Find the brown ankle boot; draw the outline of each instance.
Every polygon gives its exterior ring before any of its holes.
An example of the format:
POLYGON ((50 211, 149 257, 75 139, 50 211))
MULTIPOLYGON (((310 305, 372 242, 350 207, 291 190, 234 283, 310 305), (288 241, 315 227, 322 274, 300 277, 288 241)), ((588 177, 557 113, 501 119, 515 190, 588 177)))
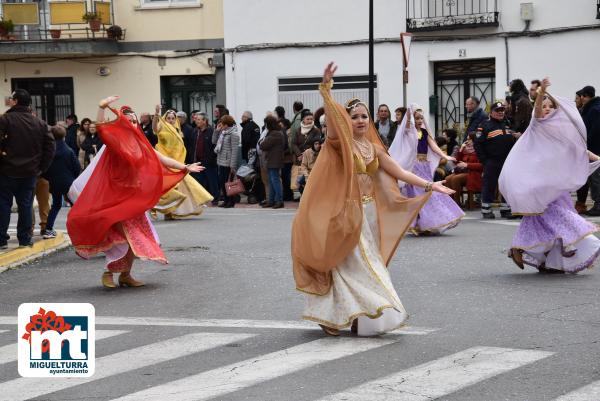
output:
POLYGON ((117 287, 114 282, 113 279, 113 273, 109 272, 111 271, 107 271, 103 273, 102 278, 102 285, 107 288, 115 288, 117 287))
POLYGON ((134 287, 139 287, 144 286, 144 283, 136 280, 132 277, 130 273, 128 272, 126 273, 124 272, 120 274, 119 279, 119 285, 121 286, 134 287))

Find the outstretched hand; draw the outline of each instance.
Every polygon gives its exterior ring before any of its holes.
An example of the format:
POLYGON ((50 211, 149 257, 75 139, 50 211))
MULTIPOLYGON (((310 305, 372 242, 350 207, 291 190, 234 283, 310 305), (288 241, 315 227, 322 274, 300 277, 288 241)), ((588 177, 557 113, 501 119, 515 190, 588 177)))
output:
POLYGON ((121 97, 117 95, 112 95, 114 96, 110 96, 100 101, 100 103, 99 103, 101 107, 106 107, 112 103, 113 103, 119 99, 121 97))
POLYGON ((324 71, 322 83, 324 84, 328 84, 332 79, 334 75, 337 70, 337 66, 332 60, 326 67, 324 71))
POLYGON ((551 83, 548 77, 545 77, 542 81, 541 87, 544 92, 546 92, 547 88, 548 87, 552 84, 551 83))
POLYGON ((200 163, 194 163, 186 165, 186 170, 189 172, 197 173, 205 170, 205 167, 201 166, 200 163))
POLYGON ((437 181, 432 184, 432 191, 434 191, 442 193, 448 195, 452 195, 456 192, 455 191, 443 185, 446 181, 437 181))

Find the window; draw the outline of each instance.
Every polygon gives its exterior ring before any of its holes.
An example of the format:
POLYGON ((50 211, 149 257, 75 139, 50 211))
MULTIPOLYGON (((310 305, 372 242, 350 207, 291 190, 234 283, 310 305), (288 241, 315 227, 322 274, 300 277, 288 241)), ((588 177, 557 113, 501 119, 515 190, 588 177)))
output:
POLYGON ((142 8, 150 8, 155 7, 159 8, 168 7, 175 7, 198 6, 202 6, 200 0, 140 0, 140 4, 142 8))

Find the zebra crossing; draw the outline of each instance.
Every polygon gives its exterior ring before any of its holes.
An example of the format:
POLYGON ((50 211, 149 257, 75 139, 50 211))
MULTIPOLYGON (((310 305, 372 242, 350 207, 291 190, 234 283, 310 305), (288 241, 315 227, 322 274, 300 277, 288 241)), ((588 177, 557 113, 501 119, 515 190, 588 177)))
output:
MULTIPOLYGON (((182 327, 192 331, 96 358, 96 374, 89 378, 28 378, 16 377, 16 343, 11 343, 0 347, 0 400, 25 400, 35 398, 61 401, 61 391, 80 386, 93 387, 96 382, 120 376, 135 375, 133 371, 165 363, 174 364, 178 359, 218 351, 224 348, 259 340, 265 333, 283 335, 292 330, 318 330, 312 323, 291 321, 147 318, 97 316, 97 349, 102 349, 106 341, 119 341, 120 336, 133 336, 141 329, 182 327)), ((437 328, 407 327, 381 337, 359 338, 347 335, 336 338, 329 337, 304 339, 295 344, 265 354, 242 357, 235 361, 195 372, 186 370, 182 377, 138 390, 112 396, 112 400, 126 401, 139 400, 227 400, 229 395, 323 364, 346 364, 353 358, 362 359, 370 352, 391 352, 404 346, 402 342, 405 338, 433 335, 437 328)), ((532 364, 541 363, 555 353, 537 349, 533 350, 484 346, 476 346, 458 352, 441 355, 436 359, 362 382, 318 399, 318 401, 419 401, 439 399, 502 374, 532 364)), ((596 401, 600 399, 600 380, 558 397, 555 401, 596 401)), ((14 338, 15 317, 0 317, 0 340, 14 338)))

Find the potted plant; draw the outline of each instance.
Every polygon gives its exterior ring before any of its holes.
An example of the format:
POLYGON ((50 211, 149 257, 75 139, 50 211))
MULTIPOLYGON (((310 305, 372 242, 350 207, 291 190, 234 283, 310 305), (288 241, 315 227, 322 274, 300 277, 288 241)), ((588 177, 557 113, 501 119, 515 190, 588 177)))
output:
POLYGON ((100 13, 92 12, 86 12, 82 17, 83 20, 89 23, 89 24, 91 31, 96 32, 100 30, 101 24, 101 20, 100 13))
POLYGON ((14 28, 14 24, 13 24, 12 20, 8 20, 0 19, 0 36, 4 39, 8 38, 9 37, 9 33, 13 32, 14 28))
POLYGON ((49 31, 52 39, 59 39, 61 35, 61 29, 50 29, 49 31))
POLYGON ((122 40, 123 38, 123 30, 120 26, 116 25, 113 25, 106 30, 107 36, 108 38, 113 39, 122 40))

